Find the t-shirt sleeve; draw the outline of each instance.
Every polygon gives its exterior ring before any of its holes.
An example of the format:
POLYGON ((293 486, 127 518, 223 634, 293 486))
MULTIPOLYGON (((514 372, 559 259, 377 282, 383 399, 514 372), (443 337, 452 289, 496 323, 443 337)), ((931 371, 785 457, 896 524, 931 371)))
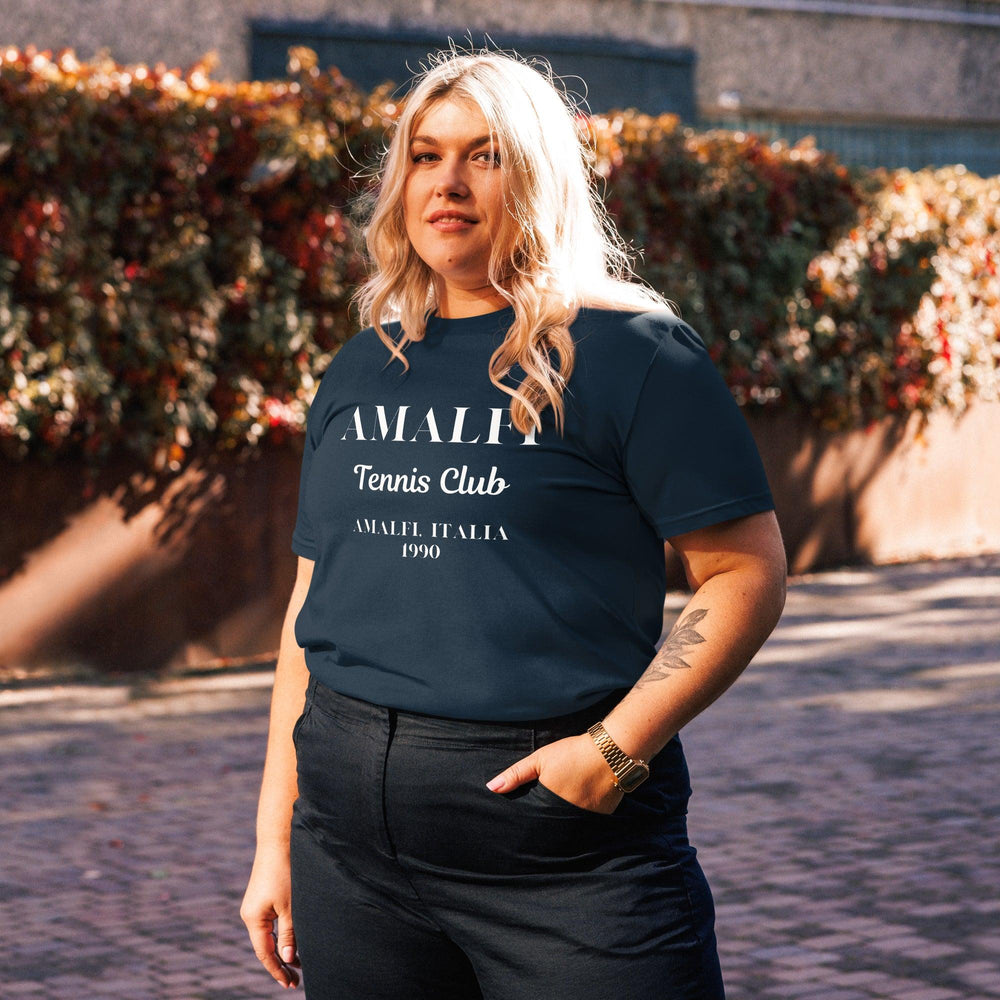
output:
POLYGON ((746 420, 699 334, 688 324, 674 317, 664 323, 656 322, 657 345, 641 388, 624 446, 624 472, 635 502, 662 539, 742 516, 775 508, 762 461, 746 420))
POLYGON ((296 554, 315 561, 318 556, 318 541, 315 530, 308 513, 306 501, 306 492, 314 454, 318 443, 317 439, 320 432, 323 394, 321 390, 325 379, 321 376, 320 384, 315 393, 307 415, 307 422, 299 481, 297 514, 292 536, 291 549, 296 554))

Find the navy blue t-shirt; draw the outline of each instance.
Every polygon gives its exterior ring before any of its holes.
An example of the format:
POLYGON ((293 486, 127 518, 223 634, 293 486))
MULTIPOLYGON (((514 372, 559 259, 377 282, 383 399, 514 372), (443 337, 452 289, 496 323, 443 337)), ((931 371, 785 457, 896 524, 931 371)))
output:
MULTIPOLYGON (((334 690, 381 705, 455 718, 514 721, 561 715, 590 705, 614 689, 633 686, 656 653, 666 587, 664 538, 774 507, 759 454, 743 415, 695 329, 665 310, 641 313, 582 308, 571 328, 577 359, 565 393, 565 433, 560 437, 550 405, 542 412, 542 430, 523 435, 510 423, 510 397, 490 382, 487 365, 514 318, 510 308, 458 320, 430 317, 425 338, 407 345, 408 372, 368 327, 344 344, 325 371, 309 411, 292 550, 315 562, 311 584, 294 629, 311 673, 334 690)), ((519 385, 525 373, 516 365, 504 384, 519 385)), ((399 324, 385 329, 398 340, 399 324)))

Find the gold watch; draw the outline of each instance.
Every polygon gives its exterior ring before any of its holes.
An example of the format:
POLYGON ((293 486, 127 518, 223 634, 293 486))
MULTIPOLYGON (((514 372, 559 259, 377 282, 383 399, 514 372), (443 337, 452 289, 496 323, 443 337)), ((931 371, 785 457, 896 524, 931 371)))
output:
POLYGON ((630 757, 614 742, 603 726, 602 720, 589 727, 588 732, 611 768, 615 785, 625 793, 633 791, 650 776, 649 765, 647 761, 630 757))

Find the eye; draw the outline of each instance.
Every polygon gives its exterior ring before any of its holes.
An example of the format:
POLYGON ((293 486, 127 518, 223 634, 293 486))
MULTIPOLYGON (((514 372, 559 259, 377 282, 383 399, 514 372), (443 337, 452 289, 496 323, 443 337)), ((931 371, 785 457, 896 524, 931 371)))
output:
POLYGON ((475 155, 484 157, 485 161, 497 166, 501 163, 499 151, 489 152, 491 151, 484 151, 475 155))
POLYGON ((426 157, 431 157, 436 154, 429 152, 425 152, 416 154, 411 157, 412 162, 415 163, 428 162, 423 159, 426 157))

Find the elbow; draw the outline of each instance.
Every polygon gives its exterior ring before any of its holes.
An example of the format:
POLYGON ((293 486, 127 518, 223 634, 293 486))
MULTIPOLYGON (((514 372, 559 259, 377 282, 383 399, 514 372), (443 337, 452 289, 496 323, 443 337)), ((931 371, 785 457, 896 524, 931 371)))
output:
POLYGON ((769 530, 756 552, 755 569, 761 581, 761 587, 767 595, 766 599, 776 625, 783 612, 787 596, 788 576, 787 555, 782 537, 776 521, 772 520, 769 530))
POLYGON ((768 635, 773 630, 782 616, 787 597, 788 575, 786 556, 782 545, 752 554, 730 570, 739 581, 738 588, 754 606, 754 616, 762 625, 766 625, 768 635))
POLYGON ((775 568, 771 575, 770 589, 773 621, 775 626, 780 619, 785 606, 787 595, 787 565, 782 551, 782 558, 780 566, 775 568))
POLYGON ((763 596, 763 601, 775 626, 782 615, 787 598, 788 572, 787 558, 784 546, 779 535, 760 555, 756 561, 755 572, 759 582, 758 586, 763 596))

